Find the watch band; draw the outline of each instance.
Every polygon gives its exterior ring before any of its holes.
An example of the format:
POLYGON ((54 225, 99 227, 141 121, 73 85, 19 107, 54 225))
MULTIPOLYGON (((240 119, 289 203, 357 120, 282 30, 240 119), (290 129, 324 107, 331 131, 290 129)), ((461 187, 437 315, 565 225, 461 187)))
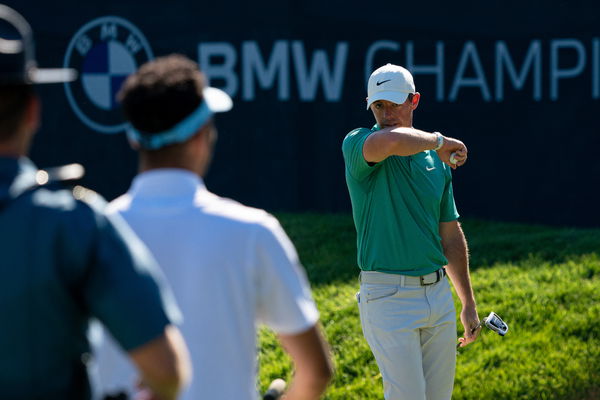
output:
POLYGON ((444 139, 443 135, 439 132, 433 132, 437 137, 437 144, 434 150, 437 151, 442 148, 444 143, 444 139))

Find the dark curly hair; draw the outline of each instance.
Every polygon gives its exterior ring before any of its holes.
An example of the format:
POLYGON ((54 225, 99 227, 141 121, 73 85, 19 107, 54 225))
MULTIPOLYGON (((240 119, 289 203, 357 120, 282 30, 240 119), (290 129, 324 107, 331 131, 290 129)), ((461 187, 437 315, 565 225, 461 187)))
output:
POLYGON ((205 86, 205 77, 199 70, 197 63, 182 55, 174 54, 168 56, 160 57, 141 66, 137 72, 127 78, 118 94, 118 99, 122 105, 125 116, 137 130, 147 133, 157 133, 171 128, 195 110, 200 104, 202 100, 202 91, 205 86))

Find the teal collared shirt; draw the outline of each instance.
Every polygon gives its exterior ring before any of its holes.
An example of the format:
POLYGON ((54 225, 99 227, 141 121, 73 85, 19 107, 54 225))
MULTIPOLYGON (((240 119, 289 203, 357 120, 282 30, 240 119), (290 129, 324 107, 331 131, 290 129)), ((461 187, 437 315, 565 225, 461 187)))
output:
POLYGON ((456 220, 459 216, 453 198, 451 170, 440 160, 435 151, 429 150, 410 156, 391 156, 383 161, 372 165, 366 162, 363 155, 363 146, 368 136, 379 129, 376 125, 373 129, 359 128, 348 133, 343 142, 342 147, 345 164, 345 176, 352 204, 353 216, 357 232, 358 264, 362 270, 404 274, 415 276, 430 273, 447 264, 447 260, 443 252, 439 230, 439 223, 456 220))
POLYGON ((94 316, 105 325, 125 350, 132 350, 160 336, 168 324, 178 322, 180 317, 179 310, 151 254, 120 218, 107 217, 99 207, 101 202, 89 203, 75 199, 71 191, 60 187, 39 187, 35 179, 37 168, 26 158, 19 159, 0 157, 0 320, 3 324, 0 330, 0 398, 5 399, 87 399, 91 397, 86 368, 90 347, 87 336, 88 321, 94 316))

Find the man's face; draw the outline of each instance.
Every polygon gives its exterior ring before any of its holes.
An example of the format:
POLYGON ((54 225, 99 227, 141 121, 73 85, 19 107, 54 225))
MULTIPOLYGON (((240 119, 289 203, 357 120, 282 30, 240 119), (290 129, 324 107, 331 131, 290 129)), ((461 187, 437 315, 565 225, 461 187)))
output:
POLYGON ((370 107, 378 125, 381 129, 391 127, 412 127, 412 112, 417 107, 419 98, 418 92, 413 95, 412 102, 408 97, 404 103, 400 104, 385 100, 379 100, 372 103, 370 107))

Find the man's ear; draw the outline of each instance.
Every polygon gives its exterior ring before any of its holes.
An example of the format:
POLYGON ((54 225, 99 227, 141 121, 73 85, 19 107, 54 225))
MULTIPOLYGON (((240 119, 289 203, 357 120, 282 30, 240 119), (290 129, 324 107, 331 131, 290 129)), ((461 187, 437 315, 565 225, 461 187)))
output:
POLYGON ((208 151, 212 151, 212 147, 216 141, 216 130, 212 122, 209 122, 202 127, 201 127, 195 135, 190 140, 194 141, 196 146, 205 147, 208 151))
POLYGON ((419 103, 420 99, 420 94, 421 93, 417 92, 413 94, 412 101, 411 105, 412 103, 413 110, 416 109, 419 103))

